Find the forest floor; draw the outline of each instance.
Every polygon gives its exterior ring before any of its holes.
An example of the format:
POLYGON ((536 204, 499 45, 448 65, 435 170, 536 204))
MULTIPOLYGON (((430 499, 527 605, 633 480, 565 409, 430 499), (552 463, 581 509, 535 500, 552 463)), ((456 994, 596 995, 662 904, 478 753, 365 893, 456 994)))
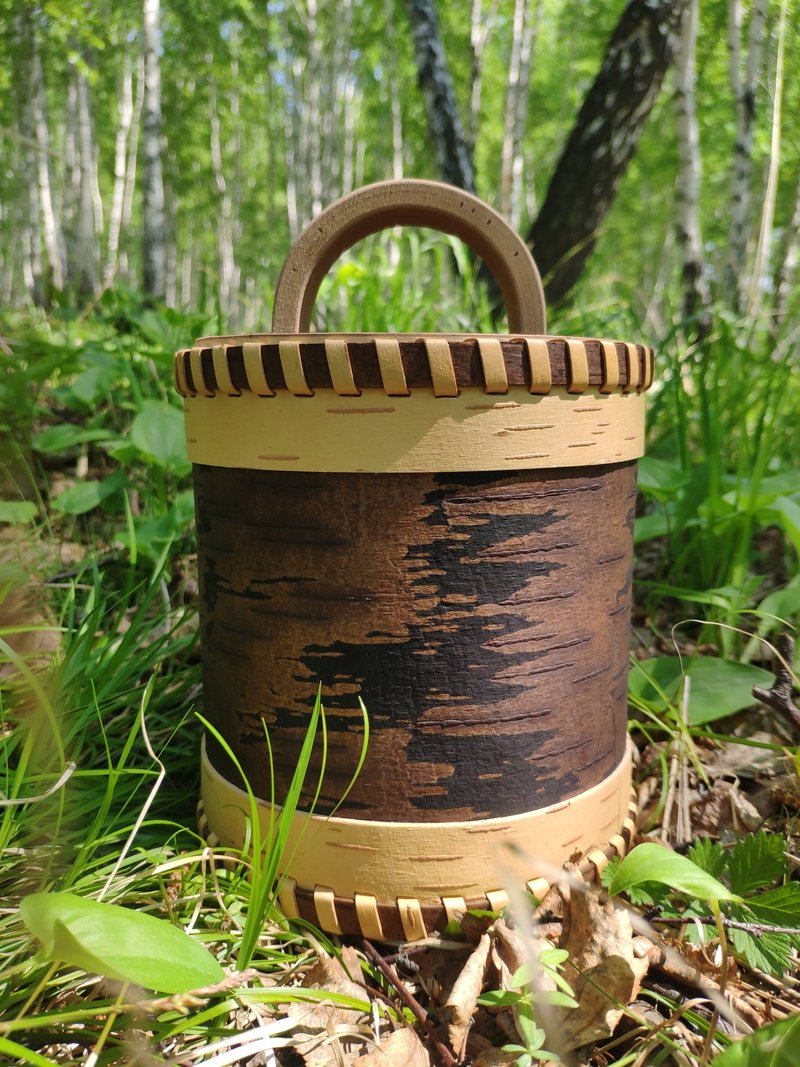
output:
MULTIPOLYGON (((638 804, 637 832, 629 860, 597 861, 600 880, 588 883, 575 867, 556 873, 543 900, 509 885, 510 906, 502 914, 472 913, 442 935, 402 947, 334 937, 279 915, 270 874, 279 840, 260 864, 209 846, 197 831, 198 743, 202 707, 188 470, 175 443, 184 433, 179 409, 159 403, 165 375, 145 367, 125 415, 129 429, 113 438, 112 416, 91 406, 109 366, 100 349, 67 385, 48 393, 19 433, 33 445, 6 457, 6 479, 27 499, 2 501, 0 653, 0 1064, 126 1064, 383 1067, 558 1063, 595 1067, 792 1065, 800 1061, 800 821, 800 713, 794 703, 791 640, 760 641, 757 612, 716 628, 736 632, 735 654, 713 641, 714 628, 692 622, 682 599, 655 589, 667 543, 654 536, 638 549, 633 618, 630 723, 638 804), (45 929, 18 906, 27 896, 55 891, 168 919, 208 950, 199 970, 214 978, 163 996, 183 958, 180 946, 160 977, 144 981, 160 943, 145 932, 139 950, 101 916, 80 928, 65 911, 45 929), (646 848, 663 842, 655 867, 646 848)), ((785 543, 776 529, 765 524, 758 535, 762 587, 775 592, 787 583, 785 543)), ((178 347, 173 337, 158 336, 159 351, 178 347)))

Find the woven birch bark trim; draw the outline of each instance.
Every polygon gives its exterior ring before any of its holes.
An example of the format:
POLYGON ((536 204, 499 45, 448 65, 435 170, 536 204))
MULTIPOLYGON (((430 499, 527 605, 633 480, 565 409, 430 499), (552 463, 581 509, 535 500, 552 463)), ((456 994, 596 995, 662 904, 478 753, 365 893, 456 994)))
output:
MULTIPOLYGON (((448 923, 458 922, 467 910, 501 911, 510 903, 506 890, 490 890, 482 897, 443 896, 433 903, 423 903, 413 898, 399 898, 390 902, 381 902, 373 895, 356 893, 351 897, 337 897, 329 888, 301 889, 292 877, 282 876, 278 886, 278 897, 282 912, 289 918, 302 918, 328 932, 364 936, 371 940, 401 942, 420 940, 444 929, 448 923)), ((614 834, 603 844, 589 849, 578 861, 579 872, 588 884, 596 883, 605 867, 614 857, 623 857, 630 848, 635 838, 638 814, 636 791, 632 788, 625 817, 618 833, 614 834)), ((211 829, 203 800, 198 803, 198 826, 201 834, 216 851, 223 849, 225 865, 234 869, 241 861, 241 856, 221 845, 217 836, 211 829)), ((542 900, 559 877, 556 871, 547 876, 530 879, 524 885, 534 898, 542 900)))
MULTIPOLYGON (((280 871, 279 901, 286 917, 304 917, 328 932, 360 934, 381 940, 419 940, 471 908, 502 911, 509 899, 502 882, 517 878, 536 897, 543 898, 565 860, 579 860, 582 875, 594 881, 613 856, 624 855, 635 833, 637 809, 631 789, 631 747, 614 772, 594 787, 556 805, 508 818, 457 823, 423 824, 376 822, 295 814, 280 871), (498 871, 494 888, 479 884, 498 871)), ((241 847, 245 834, 245 813, 249 811, 248 795, 218 774, 202 748, 201 830, 211 845, 241 847)), ((266 832, 270 815, 270 805, 258 799, 259 817, 266 832)))
POLYGON ((443 398, 456 396, 463 388, 481 388, 487 394, 501 394, 518 385, 540 396, 561 385, 574 395, 596 387, 602 394, 618 390, 643 392, 653 384, 654 354, 650 347, 625 342, 578 338, 446 335, 326 335, 306 334, 280 337, 271 335, 200 339, 194 347, 177 352, 174 364, 175 387, 182 396, 235 396, 249 392, 266 398, 285 392, 302 398, 317 390, 331 391, 340 396, 355 396, 363 389, 383 391, 387 396, 402 396, 421 389, 443 398))
POLYGON ((422 390, 410 397, 390 398, 377 389, 362 390, 359 396, 340 396, 321 390, 299 402, 285 391, 265 404, 260 397, 248 392, 233 400, 198 396, 184 400, 188 458, 196 464, 239 469, 355 473, 389 473, 483 471, 506 471, 615 464, 636 459, 644 453, 645 396, 635 392, 569 394, 563 387, 551 389, 546 395, 533 395, 524 388, 511 388, 500 398, 473 387, 445 400, 422 390))

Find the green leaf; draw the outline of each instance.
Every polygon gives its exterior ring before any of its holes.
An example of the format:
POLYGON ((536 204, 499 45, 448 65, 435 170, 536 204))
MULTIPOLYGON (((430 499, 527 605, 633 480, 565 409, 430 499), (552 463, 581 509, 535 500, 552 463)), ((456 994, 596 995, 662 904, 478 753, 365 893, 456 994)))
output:
POLYGON ((102 504, 123 488, 125 484, 125 475, 123 471, 118 471, 101 481, 88 480, 77 483, 57 496, 51 502, 54 509, 63 513, 73 515, 83 514, 94 509, 102 504))
MULTIPOLYGON (((774 883, 786 873, 787 863, 784 854, 784 841, 780 835, 763 832, 750 834, 738 841, 730 854, 728 861, 729 880, 732 890, 742 896, 747 896, 756 890, 774 883)), ((800 920, 800 902, 798 902, 798 920, 800 920)), ((800 884, 796 886, 800 893, 800 884)))
POLYGON ((773 502, 771 508, 765 513, 765 517, 770 518, 782 527, 786 536, 792 543, 796 552, 800 553, 800 505, 794 500, 784 496, 779 496, 773 502))
POLYGON ((718 842, 713 842, 707 838, 698 838, 688 850, 687 855, 696 865, 715 878, 719 878, 725 869, 728 861, 728 854, 718 842))
POLYGON ((0 500, 0 523, 21 524, 29 523, 37 514, 37 506, 33 501, 13 500, 0 500))
POLYGON ((800 882, 793 881, 767 892, 747 899, 746 904, 758 921, 775 925, 797 927, 800 935, 800 882))
POLYGON ((189 472, 190 466, 187 460, 183 414, 178 408, 153 401, 145 401, 131 426, 130 439, 147 461, 163 469, 181 473, 189 472))
POLYGON ((729 891, 723 884, 704 871, 689 859, 655 843, 644 843, 634 848, 620 864, 609 886, 609 894, 617 895, 636 885, 653 882, 668 886, 691 897, 711 901, 738 900, 737 896, 729 891))
MULTIPOLYGON (((787 935, 760 932, 756 935, 744 930, 730 929, 729 936, 735 952, 744 959, 749 966, 755 970, 767 973, 778 977, 788 972, 792 965, 794 939, 787 935)), ((737 909, 736 918, 747 922, 749 916, 737 909)))
POLYGON ((758 1030, 732 1045, 713 1060, 713 1067, 795 1067, 800 1061, 800 1015, 795 1015, 789 1018, 772 1023, 758 1030))
POLYGON ((28 928, 41 943, 47 956, 88 971, 170 994, 182 993, 220 982, 226 976, 218 962, 203 946, 167 921, 137 911, 82 898, 70 893, 37 893, 24 898, 20 909, 23 920, 28 928))
MULTIPOLYGON (((699 725, 719 719, 754 704, 751 689, 755 685, 769 688, 774 679, 771 673, 760 668, 714 657, 698 657, 689 662, 686 673, 690 676, 689 720, 692 725, 699 725)), ((663 690, 672 702, 678 700, 682 677, 681 662, 678 657, 667 656, 640 661, 630 677, 630 694, 650 703, 658 710, 664 710, 667 705, 659 695, 654 683, 663 690)))
POLYGON ((106 440, 114 435, 109 430, 97 429, 87 429, 71 423, 63 423, 51 427, 34 435, 32 439, 33 448, 37 451, 46 454, 57 454, 73 448, 83 443, 106 440))
POLYGON ((492 990, 478 996, 477 1003, 489 1007, 503 1007, 515 1005, 519 1003, 522 995, 512 990, 492 990))
POLYGON ((643 456, 638 463, 637 483, 638 487, 642 492, 659 500, 665 500, 677 494, 689 481, 689 476, 680 465, 648 456, 643 456))

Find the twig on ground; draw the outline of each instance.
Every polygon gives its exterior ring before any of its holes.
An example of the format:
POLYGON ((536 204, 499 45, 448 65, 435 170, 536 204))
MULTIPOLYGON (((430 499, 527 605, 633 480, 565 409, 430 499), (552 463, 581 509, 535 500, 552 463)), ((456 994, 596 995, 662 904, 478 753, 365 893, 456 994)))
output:
POLYGON ((387 963, 371 943, 363 938, 362 943, 365 953, 372 964, 377 967, 394 989, 402 1003, 410 1010, 421 1026, 430 1040, 443 1067, 456 1067, 457 1061, 455 1056, 438 1034, 429 1019, 425 1010, 405 987, 395 971, 394 967, 387 963))
POLYGON ((756 700, 789 719, 796 732, 800 735, 800 711, 793 699, 793 665, 794 641, 788 633, 782 633, 776 641, 777 662, 774 669, 775 681, 770 689, 765 689, 759 686, 752 686, 752 694, 756 700))
MULTIPOLYGON (((722 916, 722 925, 726 928, 743 930, 755 935, 760 934, 781 934, 798 935, 798 927, 787 927, 761 923, 735 920, 722 916)), ((713 916, 697 916, 693 915, 684 917, 669 917, 649 916, 648 921, 654 925, 666 925, 678 927, 691 924, 715 925, 716 921, 713 916)))

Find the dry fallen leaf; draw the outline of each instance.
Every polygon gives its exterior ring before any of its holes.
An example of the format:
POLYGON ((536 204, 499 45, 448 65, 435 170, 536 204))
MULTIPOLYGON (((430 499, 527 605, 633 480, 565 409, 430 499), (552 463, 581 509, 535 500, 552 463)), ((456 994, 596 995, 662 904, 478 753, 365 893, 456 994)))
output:
POLYGON ((572 986, 577 1008, 558 1011, 559 1051, 565 1052, 612 1035, 623 1013, 623 1008, 636 998, 649 964, 635 944, 629 914, 611 903, 601 904, 595 895, 566 887, 560 889, 564 907, 564 921, 560 946, 569 952, 569 963, 565 964, 564 974, 572 986))
POLYGON ((393 1032, 370 1052, 353 1061, 353 1067, 430 1067, 431 1059, 415 1031, 407 1027, 393 1032))
POLYGON ((472 1061, 472 1067, 513 1067, 517 1062, 519 1054, 505 1052, 498 1048, 492 1048, 481 1051, 472 1061))
MULTIPOLYGON (((308 1067, 349 1067, 359 1058, 364 1046, 366 1014, 358 1010, 325 1003, 315 1005, 293 1002, 283 1007, 287 1017, 295 1022, 292 1032, 294 1049, 308 1067)), ((365 990, 350 979, 338 959, 321 954, 318 960, 305 975, 302 984, 304 988, 317 989, 355 998, 364 1001, 365 990)))
POLYGON ((481 937, 476 948, 470 955, 452 988, 440 1015, 443 1021, 447 1023, 448 1038, 455 1055, 459 1057, 467 1036, 477 1004, 477 999, 481 992, 493 937, 486 932, 481 937))

